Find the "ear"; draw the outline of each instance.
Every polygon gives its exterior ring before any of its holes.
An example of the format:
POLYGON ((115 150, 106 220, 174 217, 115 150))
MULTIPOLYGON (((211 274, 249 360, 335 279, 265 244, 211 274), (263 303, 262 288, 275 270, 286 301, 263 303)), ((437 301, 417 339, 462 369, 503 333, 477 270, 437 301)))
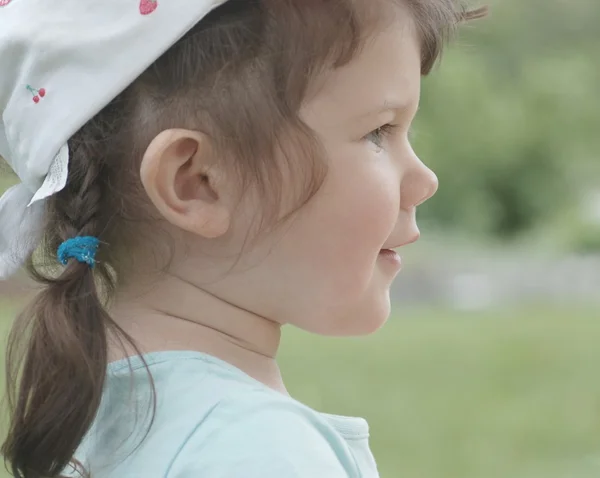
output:
POLYGON ((223 168, 211 154, 208 137, 200 132, 182 129, 170 129, 161 132, 152 140, 143 157, 140 169, 141 182, 151 201, 164 218, 172 224, 184 230, 206 238, 216 238, 226 233, 230 226, 231 212, 224 199, 224 194, 227 188, 223 168))

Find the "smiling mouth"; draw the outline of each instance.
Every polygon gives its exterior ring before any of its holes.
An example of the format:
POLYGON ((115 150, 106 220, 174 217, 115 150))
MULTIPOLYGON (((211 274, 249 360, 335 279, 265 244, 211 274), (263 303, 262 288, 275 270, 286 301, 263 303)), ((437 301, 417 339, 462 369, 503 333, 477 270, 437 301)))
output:
POLYGON ((400 256, 396 251, 389 249, 382 249, 379 253, 378 258, 385 262, 385 263, 390 264, 398 271, 399 271, 402 265, 402 260, 400 256))
POLYGON ((398 253, 395 250, 391 249, 381 249, 379 253, 379 254, 386 255, 393 255, 398 253))

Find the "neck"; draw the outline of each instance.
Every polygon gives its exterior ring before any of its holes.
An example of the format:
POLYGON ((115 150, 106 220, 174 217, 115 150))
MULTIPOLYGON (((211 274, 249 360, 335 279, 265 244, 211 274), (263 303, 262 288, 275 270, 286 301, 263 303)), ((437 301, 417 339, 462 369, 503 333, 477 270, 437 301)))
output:
MULTIPOLYGON (((223 360, 240 369, 251 377, 280 392, 287 393, 281 377, 280 371, 275 359, 281 336, 281 325, 238 307, 215 296, 186 279, 170 274, 142 290, 138 287, 121 292, 110 310, 111 316, 135 341, 143 353, 170 350, 187 350, 203 352, 223 360)), ((116 347, 109 346, 110 361, 136 353, 129 345, 124 352, 116 347)))

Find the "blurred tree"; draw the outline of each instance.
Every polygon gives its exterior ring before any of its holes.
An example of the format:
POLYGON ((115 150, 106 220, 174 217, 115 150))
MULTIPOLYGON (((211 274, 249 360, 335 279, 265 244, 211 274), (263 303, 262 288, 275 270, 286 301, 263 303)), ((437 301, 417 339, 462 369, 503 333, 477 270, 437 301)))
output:
POLYGON ((526 1, 491 1, 492 12, 489 18, 465 28, 457 44, 448 51, 441 70, 425 81, 421 110, 416 125, 415 148, 440 177, 440 190, 437 197, 423 206, 422 216, 446 227, 465 229, 475 233, 512 237, 573 208, 587 188, 600 185, 600 95, 600 63, 597 58, 600 47, 600 3, 580 0, 530 0, 526 1))

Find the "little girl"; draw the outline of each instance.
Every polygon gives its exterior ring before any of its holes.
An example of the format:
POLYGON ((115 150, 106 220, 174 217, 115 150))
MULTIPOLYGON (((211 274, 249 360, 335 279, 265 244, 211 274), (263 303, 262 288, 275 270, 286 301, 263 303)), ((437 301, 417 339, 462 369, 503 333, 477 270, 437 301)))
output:
POLYGON ((80 1, 11 0, 0 5, 0 152, 21 179, 0 201, 0 271, 5 278, 24 264, 42 289, 16 321, 8 342, 7 371, 11 423, 2 451, 15 477, 91 476, 95 478, 259 478, 378 477, 377 467, 368 446, 368 426, 364 419, 325 415, 288 396, 276 360, 282 325, 289 324, 321 335, 360 336, 379 330, 390 313, 389 287, 402 265, 396 249, 419 238, 414 209, 435 193, 438 180, 413 152, 407 134, 418 107, 421 76, 430 72, 447 36, 460 21, 484 15, 484 10, 468 11, 453 0, 140 0, 80 1))

